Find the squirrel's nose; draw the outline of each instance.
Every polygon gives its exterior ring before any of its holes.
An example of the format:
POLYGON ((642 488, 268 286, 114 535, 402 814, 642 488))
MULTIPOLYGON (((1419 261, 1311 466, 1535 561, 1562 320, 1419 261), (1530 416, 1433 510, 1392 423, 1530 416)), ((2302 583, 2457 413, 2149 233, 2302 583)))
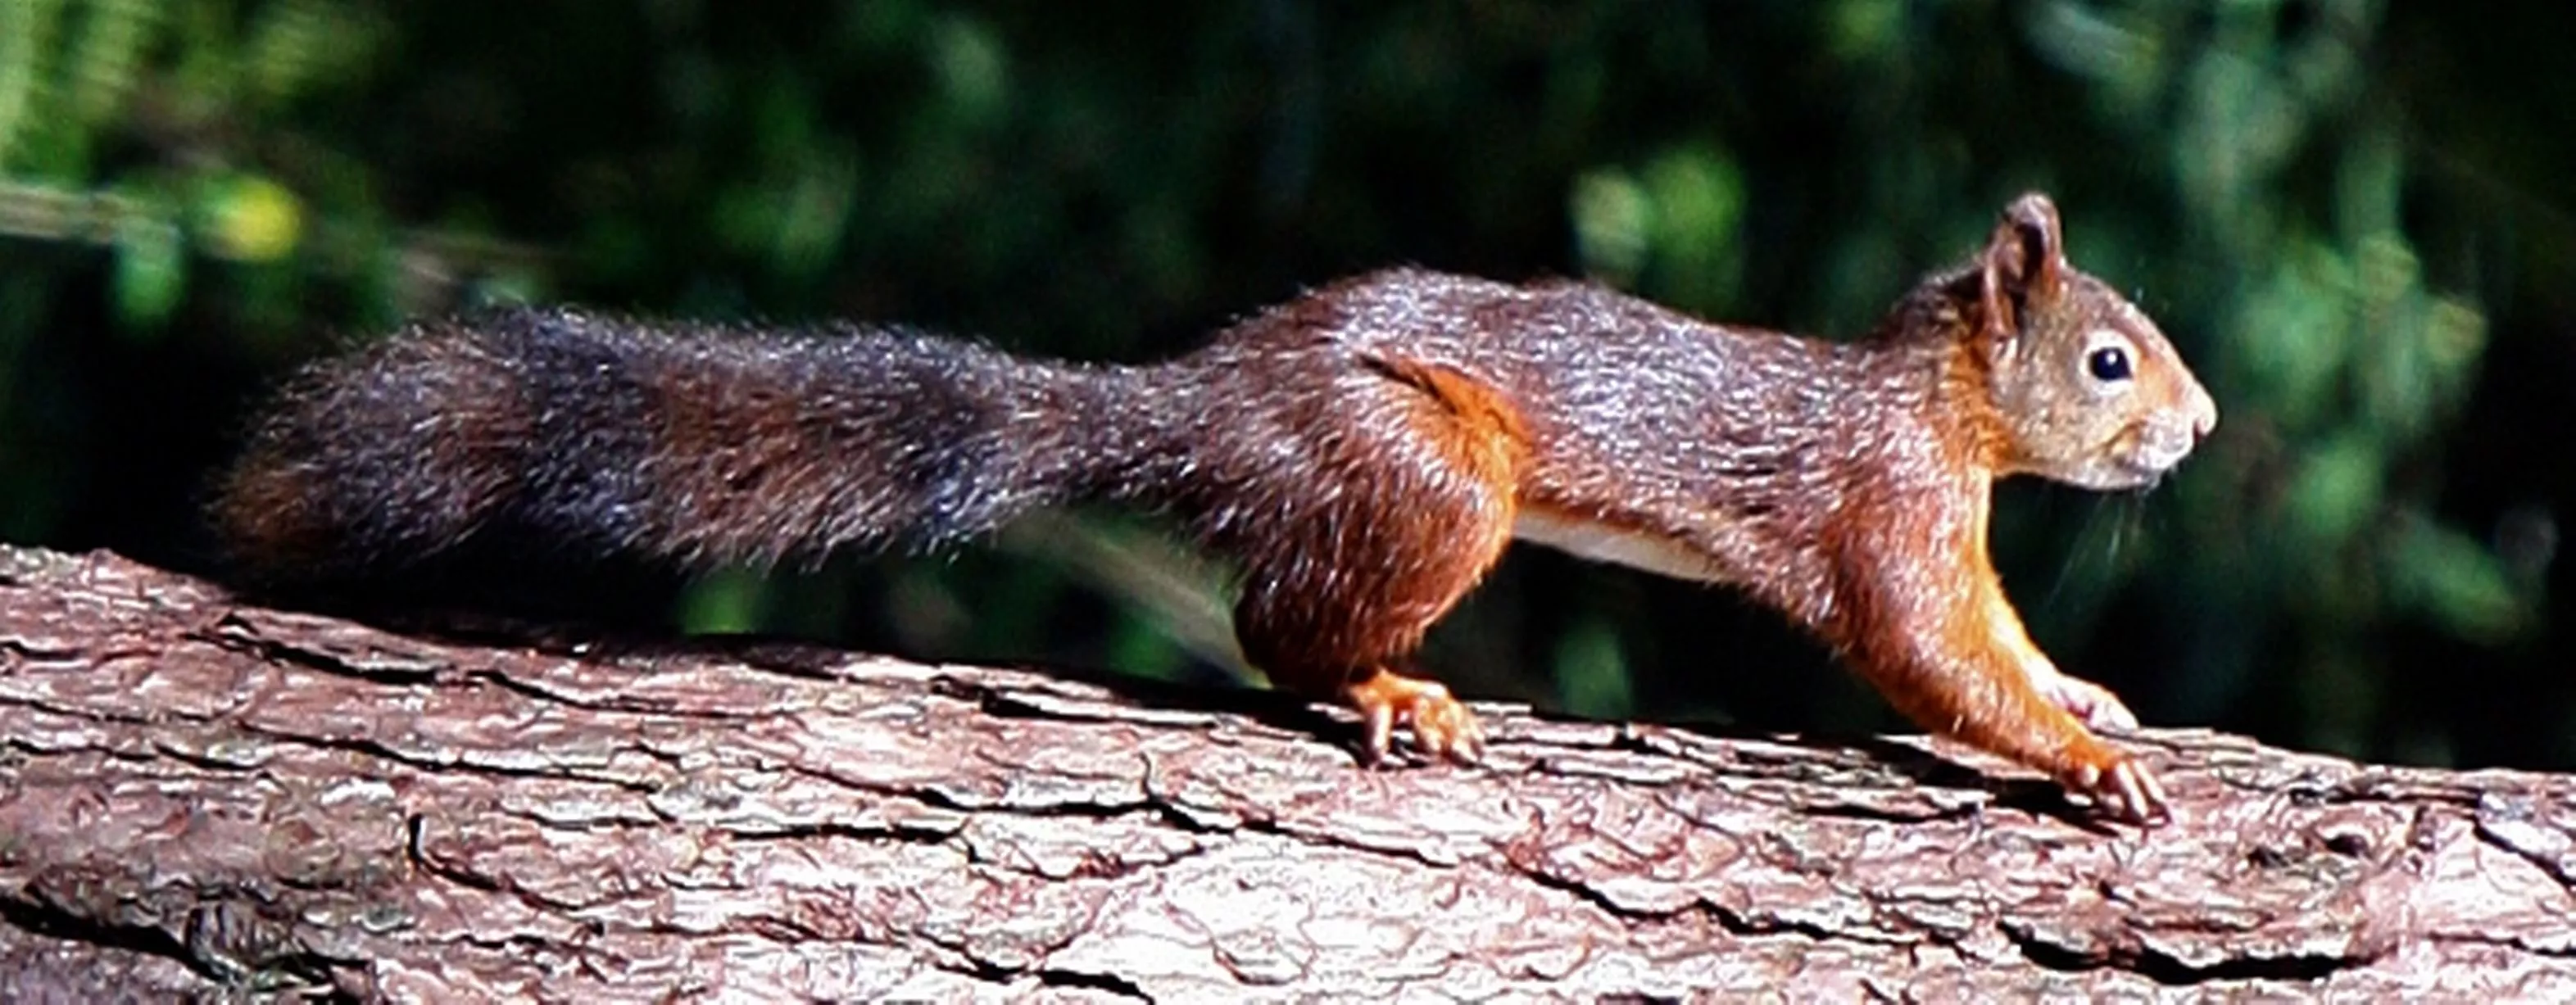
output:
POLYGON ((2214 430, 2218 420, 2218 412, 2213 398, 2206 390, 2195 383, 2190 390, 2189 409, 2196 437, 2205 438, 2214 430))

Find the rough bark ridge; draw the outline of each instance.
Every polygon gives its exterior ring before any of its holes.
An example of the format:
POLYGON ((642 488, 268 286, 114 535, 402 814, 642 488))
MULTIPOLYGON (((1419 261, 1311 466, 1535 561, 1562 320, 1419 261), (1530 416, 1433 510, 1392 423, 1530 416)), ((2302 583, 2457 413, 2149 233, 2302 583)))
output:
POLYGON ((0 549, 0 999, 85 1001, 272 995, 366 1001, 1000 998, 1127 999, 1779 995, 1802 1000, 2313 995, 2366 999, 2576 999, 2576 777, 2364 767, 2203 732, 2155 731, 2141 740, 2174 792, 2180 821, 2151 835, 2089 825, 2036 779, 1998 781, 1894 740, 1867 749, 1544 719, 1490 707, 1492 765, 1368 771, 1310 731, 1321 716, 1276 696, 1134 691, 1024 672, 908 664, 805 647, 743 643, 636 649, 503 637, 447 642, 240 604, 211 586, 121 559, 0 549))

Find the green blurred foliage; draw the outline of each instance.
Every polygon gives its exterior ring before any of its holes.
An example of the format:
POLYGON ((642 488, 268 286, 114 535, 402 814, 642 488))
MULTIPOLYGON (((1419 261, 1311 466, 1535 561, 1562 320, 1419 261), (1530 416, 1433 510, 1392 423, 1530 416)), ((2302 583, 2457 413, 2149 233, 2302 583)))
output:
MULTIPOLYGON (((298 361, 421 314, 498 300, 562 300, 709 317, 885 319, 961 331, 1030 352, 1135 360, 1181 350, 1230 318, 1346 273, 1406 260, 1511 279, 1576 272, 1688 310, 1802 331, 1858 333, 1916 276, 1964 256, 2015 191, 2054 192, 2078 263, 2139 295, 2221 398, 2221 432, 2163 492, 2110 501, 2051 487, 2008 486, 1995 548, 2038 637, 2073 671, 2106 680, 2156 722, 2202 722, 2359 754, 2440 762, 2576 765, 2576 687, 2558 517, 2576 497, 2566 443, 2576 432, 2576 228, 2567 188, 2569 80, 2555 65, 2576 13, 2322 0, 1566 4, 1484 0, 1377 6, 1278 0, 1185 8, 932 2, 407 5, 317 0, 0 0, 0 537, 211 565, 194 500, 260 388, 298 361)), ((1183 676, 1232 666, 1219 571, 1117 515, 1083 514, 955 555, 714 576, 657 602, 694 629, 784 631, 950 658, 1046 658, 1183 676)), ((1517 696, 1587 715, 1729 716, 1773 728, 1860 728, 1890 721, 1815 648, 1725 594, 1540 554, 1518 556, 1436 636, 1427 660, 1473 693, 1517 696)))

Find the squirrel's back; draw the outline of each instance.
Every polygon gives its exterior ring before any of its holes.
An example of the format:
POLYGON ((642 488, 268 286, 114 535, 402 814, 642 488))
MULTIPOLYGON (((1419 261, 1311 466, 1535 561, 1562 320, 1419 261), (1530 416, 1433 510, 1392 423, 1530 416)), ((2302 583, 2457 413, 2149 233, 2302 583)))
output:
POLYGON ((1218 340, 1209 355, 1262 356, 1282 352, 1281 326, 1315 333, 1302 350, 1348 360, 1401 359, 1454 372, 1498 393, 1530 443, 1517 483, 1516 536, 1575 553, 1681 577, 1744 584, 1780 603, 1804 606, 1773 586, 1804 584, 1821 577, 1814 541, 1860 457, 1903 431, 1938 383, 1937 360, 1899 358, 1884 347, 1828 342, 1749 327, 1717 324, 1594 284, 1557 280, 1518 285, 1412 268, 1359 276, 1298 299, 1218 340))

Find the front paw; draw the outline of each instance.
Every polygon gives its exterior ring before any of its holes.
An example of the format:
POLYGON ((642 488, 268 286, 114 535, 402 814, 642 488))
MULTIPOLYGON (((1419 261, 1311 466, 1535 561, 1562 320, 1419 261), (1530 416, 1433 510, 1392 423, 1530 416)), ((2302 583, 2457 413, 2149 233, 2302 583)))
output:
POLYGON ((2135 729, 2139 720, 2112 692, 2097 684, 2051 669, 2043 673, 2032 673, 2032 682, 2035 688, 2054 705, 2067 712, 2090 728, 2135 729))

